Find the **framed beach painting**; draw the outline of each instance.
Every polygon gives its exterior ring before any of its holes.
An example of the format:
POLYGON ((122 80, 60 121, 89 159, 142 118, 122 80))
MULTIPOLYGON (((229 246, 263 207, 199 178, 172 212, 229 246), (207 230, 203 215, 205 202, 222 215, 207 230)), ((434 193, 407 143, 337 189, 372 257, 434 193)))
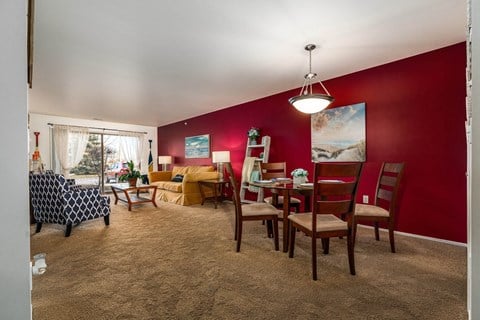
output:
POLYGON ((356 104, 324 110, 311 116, 312 162, 351 162, 362 162, 366 161, 366 131, 365 108, 365 103, 358 103, 356 104))
POLYGON ((204 134, 206 135, 202 135, 187 137, 185 139, 185 158, 209 158, 210 154, 210 139, 209 134, 204 134))

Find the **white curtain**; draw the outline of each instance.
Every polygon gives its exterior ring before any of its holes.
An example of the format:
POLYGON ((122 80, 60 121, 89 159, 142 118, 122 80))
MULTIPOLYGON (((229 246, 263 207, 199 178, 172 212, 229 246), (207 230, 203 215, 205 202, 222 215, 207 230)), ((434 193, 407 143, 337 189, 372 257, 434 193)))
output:
POLYGON ((126 134, 126 136, 123 132, 120 138, 119 148, 120 154, 120 158, 128 161, 132 160, 136 167, 140 168, 141 159, 143 150, 144 136, 145 135, 136 133, 126 134))
POLYGON ((78 165, 83 157, 88 142, 89 132, 88 128, 80 127, 73 127, 61 125, 55 125, 53 129, 53 134, 56 154, 59 160, 61 168, 61 173, 67 177, 71 169, 78 165))

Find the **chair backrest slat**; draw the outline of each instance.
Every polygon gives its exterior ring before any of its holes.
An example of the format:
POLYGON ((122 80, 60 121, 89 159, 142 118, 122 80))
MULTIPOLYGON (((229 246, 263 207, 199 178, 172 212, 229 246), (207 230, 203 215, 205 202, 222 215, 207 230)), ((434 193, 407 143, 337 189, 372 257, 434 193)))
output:
POLYGON ((260 168, 262 179, 267 180, 273 179, 276 178, 286 178, 286 163, 284 162, 279 162, 275 163, 260 163, 260 168))
POLYGON ((315 163, 315 167, 318 171, 318 177, 354 177, 358 174, 361 169, 361 163, 315 163))
POLYGON ((315 195, 330 196, 340 196, 350 194, 354 191, 356 187, 356 181, 344 182, 324 182, 323 183, 321 179, 317 184, 317 188, 315 188, 314 193, 315 195))
POLYGON ((347 199, 349 200, 329 201, 321 201, 315 202, 315 212, 318 212, 322 214, 332 214, 338 216, 343 214, 347 214, 351 209, 351 199, 347 199))
POLYGON ((398 179, 397 176, 388 176, 383 175, 380 179, 380 185, 383 185, 393 187, 396 185, 398 179))
POLYGON ((383 189, 379 189, 377 193, 377 199, 382 199, 387 201, 391 201, 393 196, 393 192, 388 190, 383 189))
POLYGON ((385 163, 383 169, 384 172, 387 172, 394 173, 398 174, 402 172, 404 167, 404 163, 385 163))

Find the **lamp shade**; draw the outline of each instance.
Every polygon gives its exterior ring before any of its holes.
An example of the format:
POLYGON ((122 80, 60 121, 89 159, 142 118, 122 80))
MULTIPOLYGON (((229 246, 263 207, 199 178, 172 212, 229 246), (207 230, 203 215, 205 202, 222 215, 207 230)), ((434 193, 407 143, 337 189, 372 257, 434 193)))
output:
POLYGON ((161 164, 171 164, 172 162, 172 156, 158 156, 158 163, 161 164))
POLYGON ((213 151, 212 154, 212 162, 215 163, 223 163, 230 162, 230 151, 213 151))
POLYGON ((306 95, 301 95, 290 98, 289 101, 295 108, 301 112, 311 114, 319 112, 325 109, 334 99, 334 98, 328 95, 320 94, 308 94, 306 95))

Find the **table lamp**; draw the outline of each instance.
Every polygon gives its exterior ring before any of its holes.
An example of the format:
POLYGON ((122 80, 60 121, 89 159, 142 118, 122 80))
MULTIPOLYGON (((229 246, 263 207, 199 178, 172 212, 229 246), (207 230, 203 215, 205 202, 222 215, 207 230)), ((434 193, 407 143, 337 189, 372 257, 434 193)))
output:
POLYGON ((172 163, 172 156, 158 156, 158 164, 162 164, 162 169, 163 171, 167 171, 167 165, 172 163))
POLYGON ((212 154, 212 161, 213 163, 217 163, 217 170, 219 173, 219 179, 222 180, 223 178, 224 168, 223 164, 229 162, 230 162, 230 151, 213 151, 212 154))

